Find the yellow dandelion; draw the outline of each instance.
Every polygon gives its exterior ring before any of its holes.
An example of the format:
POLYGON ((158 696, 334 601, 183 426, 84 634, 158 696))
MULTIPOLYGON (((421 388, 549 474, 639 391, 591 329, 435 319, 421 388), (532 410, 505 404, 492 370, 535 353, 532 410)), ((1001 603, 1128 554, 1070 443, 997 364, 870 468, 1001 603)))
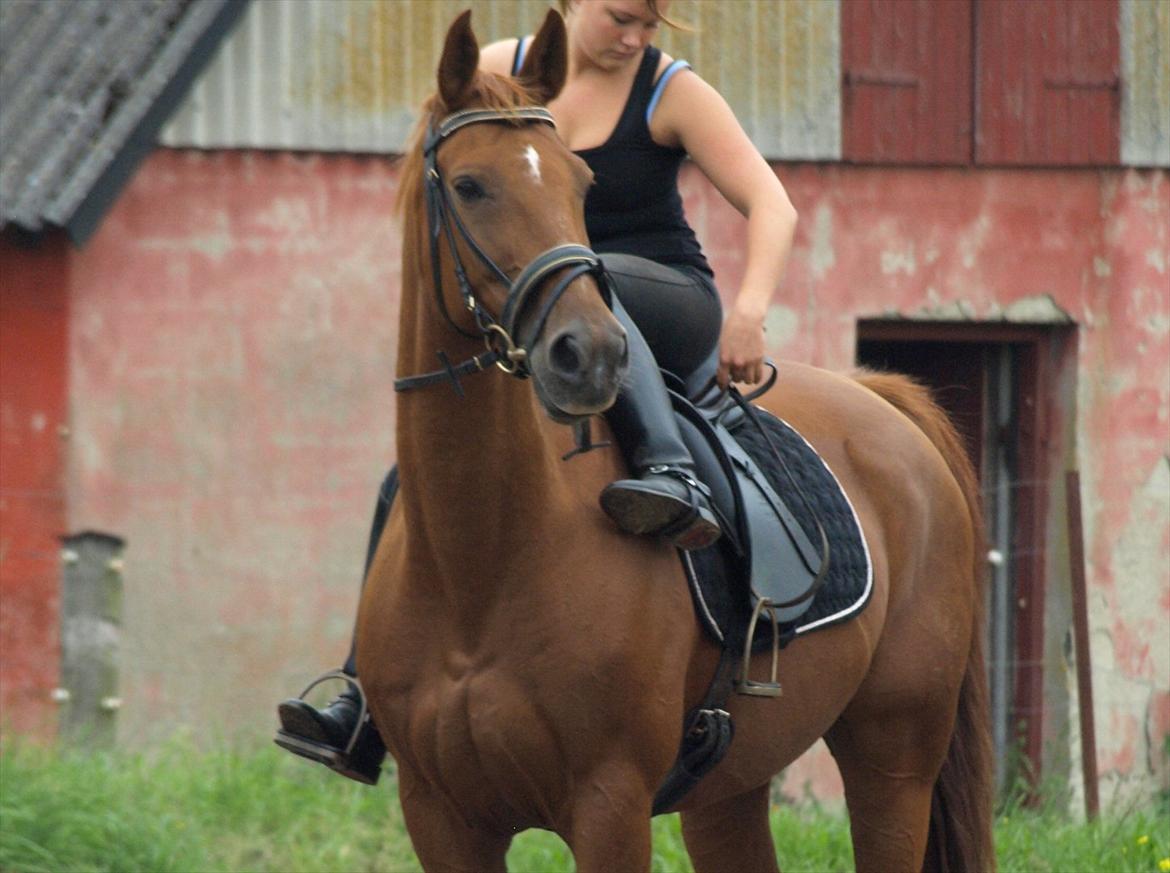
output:
POLYGON ((1148 835, 1144 835, 1139 836, 1136 841, 1137 845, 1144 845, 1148 843, 1149 839, 1148 835))
POLYGON ((1160 873, 1170 873, 1170 857, 1159 859, 1158 866, 1160 873))

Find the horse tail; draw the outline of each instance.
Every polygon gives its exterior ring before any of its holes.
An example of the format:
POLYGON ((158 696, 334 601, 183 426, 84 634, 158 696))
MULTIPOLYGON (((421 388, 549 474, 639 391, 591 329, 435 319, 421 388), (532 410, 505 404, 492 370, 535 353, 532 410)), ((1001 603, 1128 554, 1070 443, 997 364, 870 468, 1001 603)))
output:
POLYGON ((984 662, 985 582, 985 536, 977 477, 958 433, 944 411, 932 399, 927 388, 902 375, 861 371, 854 378, 902 412, 930 439, 945 460, 964 496, 972 525, 975 547, 971 572, 974 622, 965 673, 961 685, 956 720, 945 762, 933 789, 929 835, 924 869, 943 871, 994 871, 995 859, 992 839, 994 771, 990 726, 989 696, 984 662))

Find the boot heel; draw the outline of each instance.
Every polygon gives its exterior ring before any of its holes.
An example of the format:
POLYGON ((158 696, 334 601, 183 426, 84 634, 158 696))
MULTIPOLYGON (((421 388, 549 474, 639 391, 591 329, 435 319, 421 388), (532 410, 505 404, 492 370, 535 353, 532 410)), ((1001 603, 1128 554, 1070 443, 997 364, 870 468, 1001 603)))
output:
POLYGON ((710 547, 718 541, 722 534, 721 527, 706 513, 700 510, 700 515, 688 528, 678 535, 671 538, 672 544, 685 551, 699 550, 710 547))
POLYGON ((660 477, 655 482, 642 479, 621 480, 606 487, 600 495, 600 506, 622 530, 632 534, 664 537, 677 547, 687 550, 709 546, 719 538, 721 530, 713 514, 702 502, 707 498, 680 479, 660 477))

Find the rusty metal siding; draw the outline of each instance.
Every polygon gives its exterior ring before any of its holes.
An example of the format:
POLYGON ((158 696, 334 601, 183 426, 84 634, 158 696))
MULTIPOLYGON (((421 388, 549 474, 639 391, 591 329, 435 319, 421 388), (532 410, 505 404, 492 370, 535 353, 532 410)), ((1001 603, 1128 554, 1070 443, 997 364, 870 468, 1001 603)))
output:
POLYGON ((971 159, 971 0, 847 0, 842 11, 842 79, 844 123, 844 154, 846 159, 859 162, 965 164, 971 159))
MULTIPOLYGON (((403 150, 418 104, 434 89, 434 71, 448 23, 469 6, 480 43, 532 31, 550 4, 542 0, 267 0, 254 5, 160 140, 165 146, 210 148, 234 147, 383 153, 403 150)), ((837 0, 743 0, 733 3, 679 0, 670 9, 671 17, 690 25, 691 31, 662 30, 660 44, 667 53, 690 60, 698 73, 720 89, 762 152, 769 158, 834 160, 840 157, 839 32, 837 0)))
MULTIPOLYGON (((447 0, 382 3, 359 0, 272 0, 255 4, 160 139, 164 145, 209 148, 234 147, 357 152, 399 152, 411 129, 414 109, 433 86, 430 48, 441 40, 443 27, 459 10, 459 4, 447 0)), ((487 3, 473 3, 476 23, 483 36, 484 19, 492 20, 487 3)))
POLYGON ((688 59, 696 71, 726 98, 741 124, 765 157, 784 160, 838 160, 841 155, 840 89, 840 4, 835 0, 739 0, 733 3, 680 0, 670 7, 670 17, 687 25, 691 31, 662 28, 658 44, 671 56, 688 59))
POLYGON ((1120 153, 1123 165, 1170 167, 1170 0, 1121 0, 1121 57, 1123 74, 1120 153))
POLYGON ((1118 0, 981 0, 975 5, 977 41, 976 54, 978 99, 975 150, 977 163, 1009 165, 1111 165, 1119 162, 1120 98, 1118 0))

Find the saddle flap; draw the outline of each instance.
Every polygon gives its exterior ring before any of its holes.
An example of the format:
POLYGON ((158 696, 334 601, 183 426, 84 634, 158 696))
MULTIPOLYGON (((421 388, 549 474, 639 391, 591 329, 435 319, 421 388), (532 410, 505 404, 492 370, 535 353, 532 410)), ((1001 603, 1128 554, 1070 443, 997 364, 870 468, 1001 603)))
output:
POLYGON ((783 624, 793 621, 805 612, 811 604, 823 567, 824 561, 755 461, 739 444, 717 416, 697 409, 681 395, 671 394, 680 428, 692 454, 700 479, 710 488, 715 506, 723 516, 725 531, 742 560, 742 571, 748 578, 753 605, 762 598, 774 605, 777 619, 783 624))
POLYGON ((735 441, 733 436, 724 430, 720 436, 737 472, 737 484, 741 492, 750 543, 751 590, 754 598, 766 600, 775 606, 776 619, 782 624, 793 621, 805 612, 811 604, 822 562, 788 508, 771 487, 755 462, 735 441))

